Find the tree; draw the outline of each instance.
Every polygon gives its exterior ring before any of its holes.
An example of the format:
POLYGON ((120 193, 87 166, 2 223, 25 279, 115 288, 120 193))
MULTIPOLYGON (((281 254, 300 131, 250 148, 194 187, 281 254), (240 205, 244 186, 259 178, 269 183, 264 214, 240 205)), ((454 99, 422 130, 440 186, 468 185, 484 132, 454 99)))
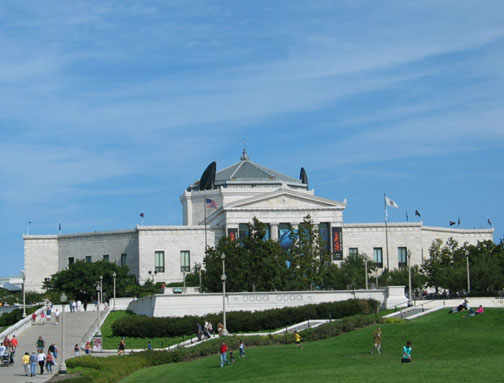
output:
POLYGON ((289 262, 289 266, 287 274, 288 278, 288 283, 287 288, 291 290, 310 290, 321 287, 325 268, 329 267, 330 263, 330 259, 329 255, 325 250, 324 244, 317 227, 309 215, 303 219, 303 223, 300 224, 297 232, 291 232, 291 237, 295 244, 288 252, 287 258, 289 262))
POLYGON ((109 297, 113 297, 113 273, 116 272, 116 296, 126 296, 129 287, 136 284, 135 277, 128 274, 128 266, 119 266, 114 263, 110 263, 105 261, 98 261, 93 263, 89 263, 84 261, 77 261, 66 269, 53 274, 49 280, 45 281, 43 287, 49 292, 53 292, 58 293, 65 292, 69 298, 86 302, 94 302, 97 298, 97 290, 96 288, 101 276, 103 277, 103 286, 104 296, 109 297))
MULTIPOLYGON (((408 290, 409 282, 409 273, 407 267, 400 267, 402 268, 395 269, 388 272, 383 272, 381 280, 383 285, 390 286, 405 286, 408 290)), ((426 282, 425 276, 421 272, 421 268, 417 265, 411 267, 411 271, 412 289, 414 294, 420 295, 426 282)))
POLYGON ((221 279, 222 271, 222 254, 225 254, 226 287, 226 291, 266 291, 279 290, 283 289, 286 257, 278 242, 266 238, 266 225, 255 218, 249 226, 249 236, 232 241, 229 237, 222 237, 215 248, 208 247, 204 261, 205 268, 202 272, 202 284, 205 291, 222 291, 222 283, 221 279))

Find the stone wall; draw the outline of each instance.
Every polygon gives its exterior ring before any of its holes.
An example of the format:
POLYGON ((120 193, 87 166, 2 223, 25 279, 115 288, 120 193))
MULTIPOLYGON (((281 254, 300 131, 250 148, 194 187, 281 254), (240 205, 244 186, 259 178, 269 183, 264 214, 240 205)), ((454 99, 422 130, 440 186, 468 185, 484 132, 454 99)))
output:
MULTIPOLYGON (((384 289, 366 290, 328 291, 306 291, 247 293, 228 293, 225 298, 226 312, 237 311, 259 311, 276 308, 301 306, 308 304, 315 304, 326 302, 340 301, 357 298, 364 299, 374 299, 380 302, 385 308, 403 307, 407 306, 407 299, 404 294, 404 286, 390 286, 384 289)), ((178 317, 186 315, 202 315, 221 312, 223 308, 223 295, 216 293, 210 294, 183 294, 179 295, 165 294, 153 295, 133 301, 129 304, 128 309, 138 314, 157 317, 172 316, 178 317)))

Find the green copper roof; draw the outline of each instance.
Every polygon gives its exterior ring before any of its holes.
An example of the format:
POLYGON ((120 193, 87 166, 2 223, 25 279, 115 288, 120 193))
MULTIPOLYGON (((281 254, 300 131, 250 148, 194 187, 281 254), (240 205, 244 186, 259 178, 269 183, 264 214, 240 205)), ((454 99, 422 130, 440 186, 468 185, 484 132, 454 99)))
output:
POLYGON ((216 186, 225 184, 228 182, 238 182, 243 181, 248 182, 255 181, 281 183, 289 183, 302 184, 300 180, 290 177, 250 161, 245 148, 240 161, 216 173, 216 177, 215 182, 216 186))

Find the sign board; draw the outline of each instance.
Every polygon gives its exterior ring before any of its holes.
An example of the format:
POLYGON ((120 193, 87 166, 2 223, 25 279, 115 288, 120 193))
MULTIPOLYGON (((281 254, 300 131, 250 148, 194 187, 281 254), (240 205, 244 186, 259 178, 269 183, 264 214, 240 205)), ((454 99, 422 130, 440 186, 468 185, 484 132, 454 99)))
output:
POLYGON ((336 260, 342 260, 343 258, 343 253, 342 232, 342 228, 340 227, 332 227, 332 234, 331 239, 332 247, 333 259, 336 260))
POLYGON ((92 347, 93 352, 101 352, 102 350, 102 337, 99 337, 97 336, 93 338, 93 349, 92 347))

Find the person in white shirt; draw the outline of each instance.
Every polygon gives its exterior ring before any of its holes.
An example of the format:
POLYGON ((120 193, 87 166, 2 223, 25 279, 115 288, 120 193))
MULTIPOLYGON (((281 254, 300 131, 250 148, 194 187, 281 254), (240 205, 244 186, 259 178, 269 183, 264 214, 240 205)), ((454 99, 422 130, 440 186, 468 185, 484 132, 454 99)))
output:
POLYGON ((40 369, 40 374, 43 374, 44 372, 44 367, 46 359, 46 356, 44 352, 42 351, 37 355, 37 359, 40 369))
POLYGON ((3 356, 6 352, 6 348, 3 344, 3 343, 4 342, 0 343, 0 357, 4 357, 3 356))

